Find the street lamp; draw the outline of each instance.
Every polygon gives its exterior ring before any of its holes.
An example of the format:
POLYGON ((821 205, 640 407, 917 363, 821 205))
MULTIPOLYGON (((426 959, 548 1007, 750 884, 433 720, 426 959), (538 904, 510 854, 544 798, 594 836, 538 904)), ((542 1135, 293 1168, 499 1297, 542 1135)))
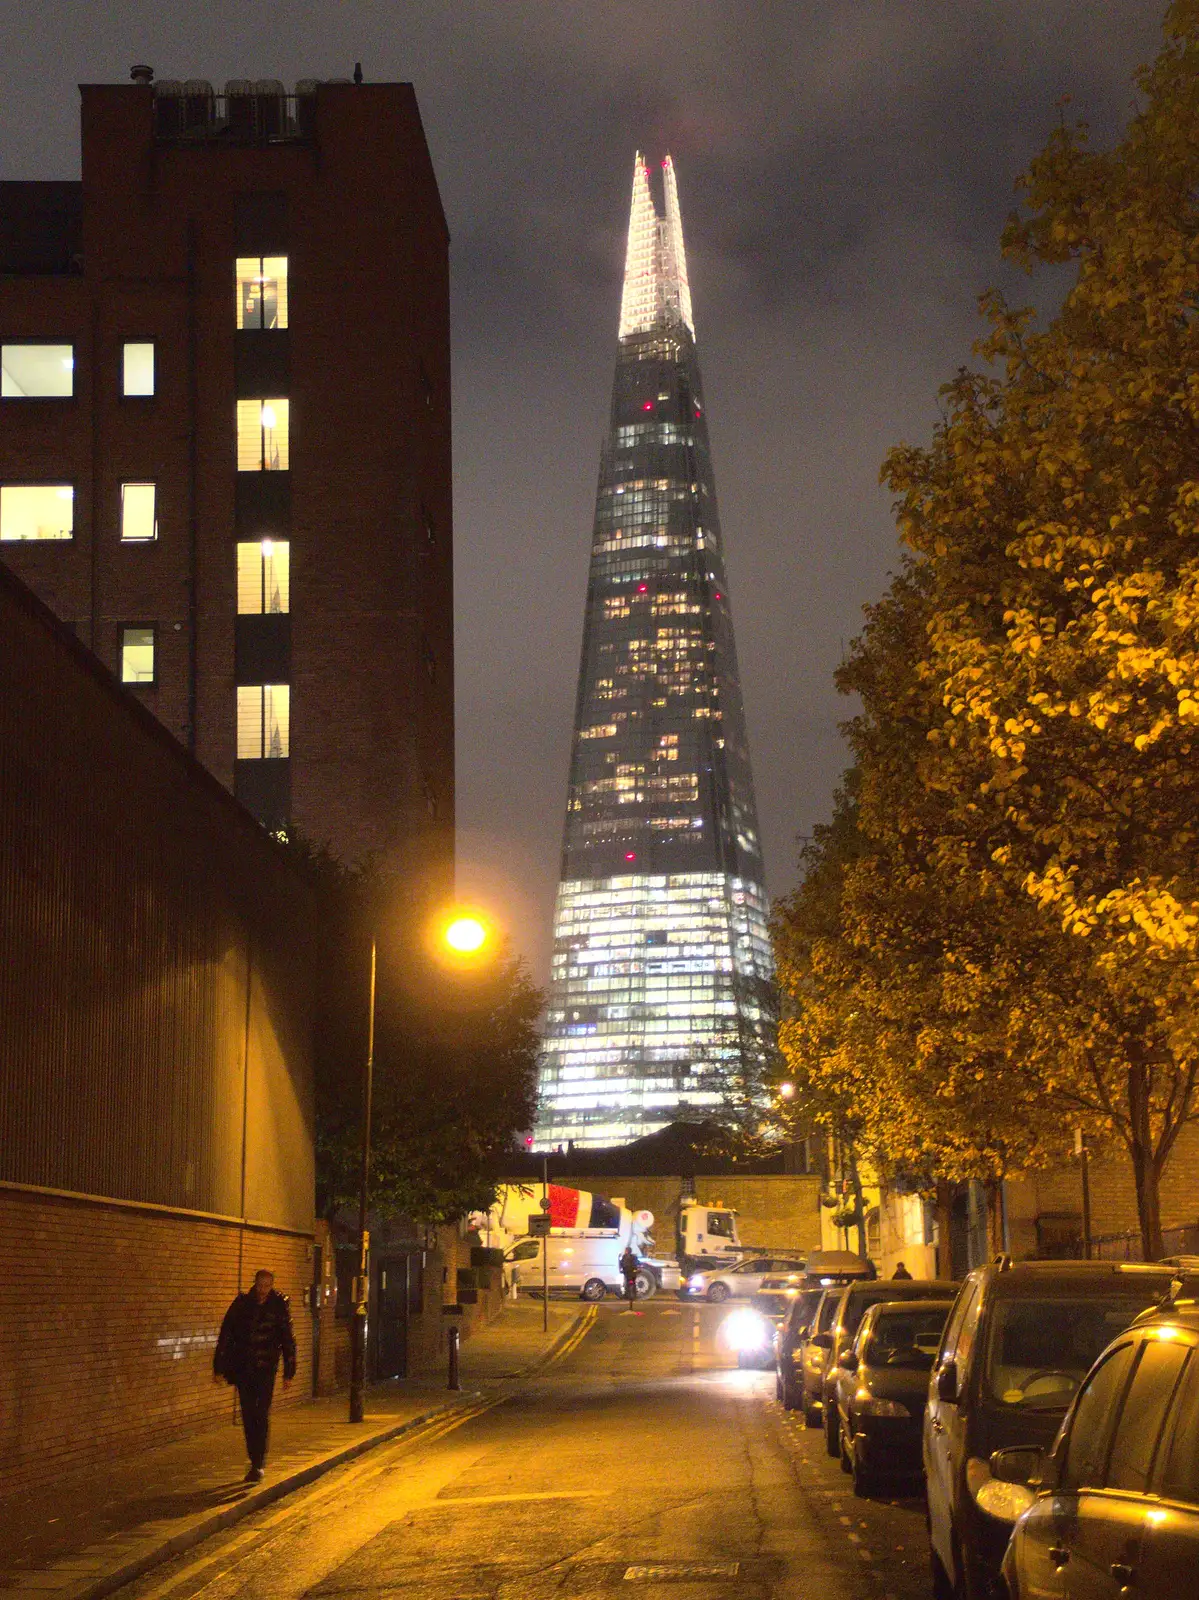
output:
MULTIPOLYGON (((360 1166, 358 1231, 359 1243, 359 1269, 354 1285, 354 1312, 351 1328, 351 1368, 349 1418, 351 1423, 363 1422, 369 1295, 369 1233, 367 1227, 368 1214, 376 1002, 377 942, 372 935, 370 949, 368 1037, 363 1086, 363 1111, 360 1166)), ((442 922, 438 943, 459 959, 480 956, 490 942, 491 934, 487 923, 473 913, 455 912, 442 922)))
POLYGON ((778 1090, 779 1097, 785 1100, 792 1098, 795 1092, 795 1088, 794 1084, 788 1081, 780 1084, 778 1090))

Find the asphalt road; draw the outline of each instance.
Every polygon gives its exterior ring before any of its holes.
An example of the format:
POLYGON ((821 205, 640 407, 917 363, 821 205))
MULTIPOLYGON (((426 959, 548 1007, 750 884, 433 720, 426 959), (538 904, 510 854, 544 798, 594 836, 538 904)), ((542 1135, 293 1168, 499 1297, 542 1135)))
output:
POLYGON ((369 1600, 401 1594, 416 1600, 603 1600, 661 1595, 662 1600, 929 1600, 922 1503, 917 1498, 862 1502, 824 1451, 823 1438, 777 1406, 770 1374, 738 1371, 717 1337, 727 1309, 655 1300, 635 1314, 605 1303, 589 1336, 530 1385, 488 1392, 462 1412, 343 1467, 122 1590, 122 1600, 300 1600, 369 1600))

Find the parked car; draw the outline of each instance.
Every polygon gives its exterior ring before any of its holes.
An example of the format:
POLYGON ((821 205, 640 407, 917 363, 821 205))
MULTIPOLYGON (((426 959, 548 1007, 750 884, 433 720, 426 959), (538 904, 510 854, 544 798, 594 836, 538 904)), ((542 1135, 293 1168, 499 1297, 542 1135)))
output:
POLYGON ((780 1325, 775 1342, 776 1397, 787 1411, 801 1407, 803 1388, 803 1348, 818 1308, 827 1290, 818 1285, 800 1289, 780 1325))
POLYGON ((921 1472, 921 1433, 930 1372, 935 1360, 952 1300, 944 1298, 881 1301, 870 1306, 865 1313, 852 1348, 841 1357, 835 1382, 834 1400, 837 1409, 842 1467, 852 1475, 856 1495, 869 1495, 882 1477, 915 1476, 921 1472))
POLYGON ((802 1290, 805 1274, 801 1271, 786 1273, 774 1273, 763 1278, 759 1287, 750 1302, 763 1314, 780 1323, 802 1290))
POLYGON ((687 1283, 688 1294, 692 1298, 703 1298, 714 1303, 724 1302, 731 1298, 748 1298, 757 1292, 764 1277, 772 1274, 803 1270, 806 1261, 801 1257, 777 1257, 751 1256, 731 1267, 712 1269, 692 1274, 687 1283))
POLYGON ((1050 1454, 1030 1446, 998 1450, 991 1459, 992 1481, 981 1489, 981 1499, 1001 1521, 1017 1520, 1001 1566, 1008 1600, 1108 1600, 1117 1594, 1184 1595, 1199 1586, 1199 1306, 1191 1298, 1144 1317, 1109 1345, 1083 1382, 1050 1454))
POLYGON ((821 1425, 823 1405, 823 1382, 825 1368, 832 1343, 831 1333, 844 1286, 836 1285, 824 1290, 800 1348, 799 1367, 800 1406, 807 1426, 812 1429, 821 1425))
POLYGON ((955 1297, 960 1285, 949 1280, 892 1279, 850 1284, 838 1291, 833 1319, 826 1335, 825 1360, 821 1376, 819 1417, 824 1423, 826 1447, 829 1455, 835 1458, 841 1454, 839 1421, 836 1400, 836 1388, 842 1359, 852 1347, 863 1317, 871 1305, 888 1301, 941 1300, 949 1304, 955 1297))
POLYGON ((995 1450, 1018 1445, 1048 1448, 1077 1389, 1099 1353, 1141 1313, 1163 1300, 1175 1275, 1169 1267, 1112 1262, 1034 1261, 1016 1263, 1003 1256, 967 1276, 951 1312, 931 1378, 922 1442, 928 1501, 928 1524, 934 1593, 938 1600, 964 1595, 973 1600, 993 1592, 1012 1524, 993 1514, 993 1493, 982 1493, 992 1478, 989 1462, 995 1450))

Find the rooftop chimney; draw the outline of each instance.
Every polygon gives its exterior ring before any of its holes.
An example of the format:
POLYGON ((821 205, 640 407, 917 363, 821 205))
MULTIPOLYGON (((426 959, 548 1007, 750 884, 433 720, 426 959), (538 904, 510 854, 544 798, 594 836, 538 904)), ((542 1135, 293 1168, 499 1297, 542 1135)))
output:
POLYGON ((151 66, 143 64, 136 64, 131 68, 130 75, 131 79, 134 83, 147 86, 153 83, 154 75, 154 70, 151 66))

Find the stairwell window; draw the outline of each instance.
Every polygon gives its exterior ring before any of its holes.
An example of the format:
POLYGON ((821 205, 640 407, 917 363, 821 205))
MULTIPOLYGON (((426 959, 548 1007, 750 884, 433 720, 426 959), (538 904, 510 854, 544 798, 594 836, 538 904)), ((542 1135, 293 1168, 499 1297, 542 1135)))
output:
POLYGON ((237 692, 237 759, 242 760, 275 759, 289 756, 290 686, 286 684, 239 686, 237 692))
POLYGON ((122 350, 122 394, 126 397, 152 397, 155 392, 155 347, 153 341, 125 341, 122 350))
POLYGON ((141 543, 154 541, 157 537, 156 498, 156 484, 147 482, 121 484, 121 542, 126 543, 141 543))
POLYGON ((258 471, 285 471, 289 469, 289 402, 286 398, 270 399, 237 400, 236 404, 237 426, 237 468, 239 472, 258 471))
POLYGON ((0 345, 0 397, 8 399, 72 398, 74 391, 74 346, 69 343, 20 342, 0 345))
POLYGON ((286 541, 267 538, 259 541, 238 543, 237 551, 238 615, 287 614, 290 609, 290 543, 286 541))
POLYGON ((240 257, 236 259, 237 328, 263 330, 286 329, 288 325, 288 258, 284 256, 268 257, 240 257))
POLYGON ((73 535, 74 488, 67 484, 50 484, 36 485, 0 485, 0 542, 55 540, 71 540, 73 535))
POLYGON ((121 628, 120 676, 123 683, 152 687, 156 680, 155 628, 150 625, 129 625, 121 628))

